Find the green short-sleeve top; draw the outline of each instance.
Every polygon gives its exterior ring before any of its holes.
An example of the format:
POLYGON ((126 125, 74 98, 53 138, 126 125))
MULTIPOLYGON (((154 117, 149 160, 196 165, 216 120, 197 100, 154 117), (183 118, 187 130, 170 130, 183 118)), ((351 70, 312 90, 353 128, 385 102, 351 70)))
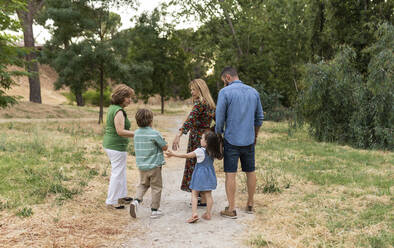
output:
POLYGON ((122 137, 117 134, 114 122, 115 115, 116 115, 118 111, 122 111, 125 118, 125 122, 124 126, 126 130, 129 130, 131 125, 126 113, 122 107, 118 105, 110 105, 108 109, 105 131, 103 142, 103 146, 104 148, 118 151, 126 151, 128 143, 129 143, 129 139, 125 137, 122 137))

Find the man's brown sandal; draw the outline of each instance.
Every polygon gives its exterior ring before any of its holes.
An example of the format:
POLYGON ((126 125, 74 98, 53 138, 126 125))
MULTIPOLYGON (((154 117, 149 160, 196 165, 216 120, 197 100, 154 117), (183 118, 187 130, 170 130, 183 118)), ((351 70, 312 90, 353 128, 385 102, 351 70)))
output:
POLYGON ((253 206, 246 206, 245 211, 245 212, 249 214, 253 214, 254 212, 253 206))

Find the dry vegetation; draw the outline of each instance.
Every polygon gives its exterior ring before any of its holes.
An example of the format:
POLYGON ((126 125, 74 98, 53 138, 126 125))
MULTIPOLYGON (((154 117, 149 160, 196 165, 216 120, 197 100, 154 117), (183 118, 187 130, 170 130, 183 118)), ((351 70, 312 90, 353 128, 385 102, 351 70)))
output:
MULTIPOLYGON (((0 124, 0 179, 7 184, 0 186, 0 247, 118 247, 129 235, 135 235, 139 230, 126 228, 131 220, 126 210, 114 211, 106 208, 104 203, 106 196, 110 172, 110 166, 101 145, 103 126, 97 124, 96 120, 89 120, 92 116, 91 108, 78 108, 70 106, 60 106, 40 105, 39 109, 32 107, 37 112, 36 118, 45 118, 50 110, 61 110, 62 115, 50 122, 44 121, 27 123, 11 119, 3 119, 4 123, 0 124), (75 111, 79 111, 79 118, 84 118, 84 121, 72 120, 67 119, 75 117, 75 111)), ((133 155, 128 156, 128 174, 129 194, 133 196, 134 190, 133 186, 138 178, 133 155)), ((167 119, 180 119, 170 114, 166 116, 156 115, 153 127, 160 130, 175 128, 167 119)), ((133 119, 134 114, 137 108, 147 106, 141 105, 134 105, 126 110, 132 122, 132 129, 136 128, 133 119)), ((13 111, 30 107, 30 103, 13 106, 13 111)), ((186 106, 172 106, 173 113, 182 112, 186 106)), ((154 113, 159 112, 161 106, 153 106, 154 113)))
MULTIPOLYGON (((57 75, 56 71, 47 65, 39 65, 39 70, 42 100, 44 104, 48 104, 53 105, 63 104, 67 102, 67 99, 61 94, 67 90, 54 91, 54 83, 57 79, 57 75)), ((16 84, 10 89, 5 92, 9 95, 19 97, 21 101, 29 101, 29 87, 28 78, 24 76, 25 77, 15 77, 14 80, 16 84)), ((10 70, 22 70, 21 68, 13 66, 9 67, 10 70)))
MULTIPOLYGON (((305 131, 300 131, 292 136, 288 136, 286 124, 266 122, 261 130, 262 134, 257 147, 257 159, 259 166, 257 173, 259 180, 256 199, 257 220, 252 224, 253 228, 250 237, 250 244, 254 247, 394 247, 394 227, 393 188, 394 156, 392 152, 381 151, 361 150, 335 144, 319 143, 308 137, 305 131)), ((241 183, 240 190, 245 192, 245 186, 241 183)), ((238 181, 243 182, 241 175, 238 181)))
MULTIPOLYGON (((110 172, 108 160, 101 147, 103 126, 97 124, 95 111, 88 107, 80 108, 69 106, 50 106, 40 105, 41 112, 31 104, 23 103, 12 108, 31 108, 37 111, 37 118, 47 118, 49 110, 63 110, 57 120, 34 122, 28 124, 6 119, 0 126, 0 180, 8 183, 0 185, 0 247, 119 247, 126 238, 141 231, 132 225, 133 220, 129 218, 127 211, 108 210, 104 205, 110 172), (75 117, 73 111, 79 111, 79 117, 95 118, 93 120, 78 121, 67 119, 75 117)), ((311 140, 304 131, 299 131, 292 136, 288 135, 286 123, 265 122, 256 149, 258 183, 256 199, 256 219, 250 224, 249 245, 255 247, 393 247, 393 172, 394 156, 393 152, 360 150, 334 144, 320 143, 311 140)), ((163 132, 169 142, 172 138, 167 131, 178 129, 191 106, 171 104, 165 115, 159 115, 160 105, 148 106, 155 111, 154 127, 163 132)), ((138 178, 133 156, 128 156, 128 179, 130 195, 134 193, 134 185, 138 178)), ((239 172, 238 206, 241 207, 246 198, 245 176, 239 172)), ((132 121, 136 109, 146 105, 134 105, 127 109, 128 116, 132 121)), ((215 164, 219 177, 223 176, 222 165, 220 161, 215 164)))
POLYGON ((0 119, 48 119, 83 118, 98 118, 98 107, 88 107, 80 108, 75 106, 65 105, 56 105, 40 104, 28 102, 20 102, 20 103, 0 110, 0 119))

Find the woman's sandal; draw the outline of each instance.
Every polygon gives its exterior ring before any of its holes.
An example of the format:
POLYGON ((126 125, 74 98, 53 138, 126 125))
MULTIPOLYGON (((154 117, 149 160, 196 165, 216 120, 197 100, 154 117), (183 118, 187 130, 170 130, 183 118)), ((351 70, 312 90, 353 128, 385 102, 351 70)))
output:
POLYGON ((123 209, 126 207, 124 205, 118 204, 110 204, 112 205, 107 205, 107 208, 112 209, 123 209))
POLYGON ((207 212, 206 214, 205 212, 202 216, 203 219, 207 220, 211 220, 211 216, 208 216, 207 212))
POLYGON ((187 223, 191 224, 192 223, 196 223, 199 219, 198 215, 194 215, 186 221, 187 223))
POLYGON ((133 200, 133 198, 131 197, 126 197, 122 198, 119 198, 118 201, 119 204, 130 204, 133 200))

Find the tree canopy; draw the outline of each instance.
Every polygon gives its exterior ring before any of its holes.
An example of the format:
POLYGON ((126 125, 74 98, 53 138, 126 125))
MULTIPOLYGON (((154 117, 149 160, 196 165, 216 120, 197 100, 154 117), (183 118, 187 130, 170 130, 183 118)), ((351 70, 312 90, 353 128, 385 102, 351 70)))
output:
POLYGON ((25 8, 25 3, 21 0, 14 0, 8 1, 0 0, 0 55, 0 107, 5 107, 11 104, 17 103, 15 97, 10 96, 5 93, 5 90, 9 89, 15 82, 13 81, 12 76, 25 75, 22 71, 8 70, 8 66, 13 65, 23 66, 23 63, 19 56, 22 52, 22 50, 16 46, 17 37, 9 34, 5 32, 6 30, 17 31, 21 29, 20 23, 16 20, 11 17, 16 9, 21 9, 25 8))
MULTIPOLYGON (((219 75, 224 66, 232 66, 236 68, 242 81, 255 87, 261 93, 267 118, 291 116, 286 114, 276 115, 272 113, 284 110, 294 110, 298 120, 309 123, 312 135, 321 140, 349 143, 361 147, 392 147, 393 120, 392 95, 392 53, 393 1, 341 0, 255 0, 172 0, 151 12, 133 16, 134 26, 119 32, 120 17, 109 11, 110 7, 126 5, 136 7, 134 0, 11 0, 2 3, 2 29, 20 29, 10 16, 17 11, 17 6, 26 6, 18 11, 22 23, 26 24, 25 16, 43 25, 49 20, 54 21, 48 28, 53 35, 40 56, 40 61, 51 64, 60 75, 56 87, 68 86, 76 97, 78 105, 83 105, 83 92, 90 88, 97 88, 101 95, 99 120, 102 120, 103 91, 107 86, 120 82, 127 83, 135 89, 139 97, 145 99, 155 94, 161 97, 163 113, 165 100, 171 97, 186 98, 190 96, 187 82, 198 77, 205 79, 214 98, 222 86, 219 75), (197 21, 200 25, 194 28, 178 29, 174 25, 185 18, 197 21), (168 11, 174 5, 180 6, 179 11, 168 11), (168 22, 168 15, 173 15, 174 21, 168 22)), ((16 51, 12 45, 13 38, 2 33, 1 44, 5 57, 0 60, 0 70, 4 75, 4 66, 17 62, 16 51)), ((2 88, 8 88, 11 81, 4 76, 2 88)), ((32 79, 38 73, 30 73, 32 79)), ((24 30, 28 30, 28 26, 24 25, 24 30)))

